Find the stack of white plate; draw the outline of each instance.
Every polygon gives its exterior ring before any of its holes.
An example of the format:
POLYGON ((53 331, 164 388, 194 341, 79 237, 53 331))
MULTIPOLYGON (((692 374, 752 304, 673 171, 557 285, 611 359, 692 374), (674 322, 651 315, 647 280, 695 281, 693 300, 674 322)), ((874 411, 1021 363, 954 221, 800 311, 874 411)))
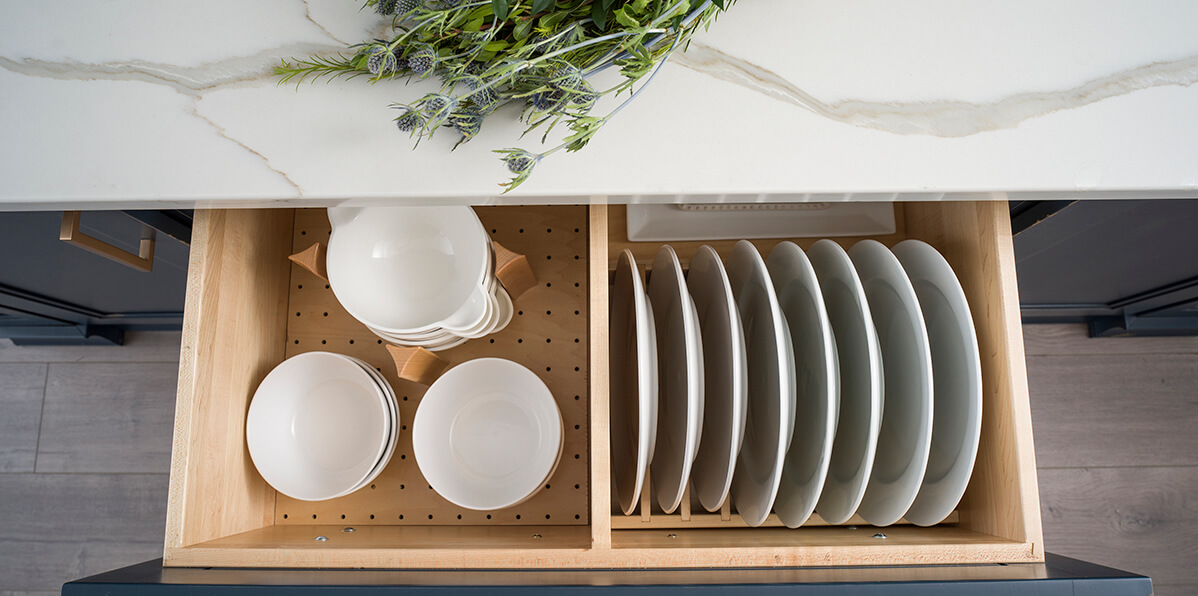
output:
POLYGON ((778 244, 764 260, 752 243, 739 241, 725 264, 711 247, 700 247, 685 278, 675 250, 665 245, 656 256, 648 289, 630 250, 620 255, 611 296, 611 426, 613 479, 620 507, 627 515, 637 507, 647 470, 661 510, 672 513, 690 482, 700 506, 716 512, 728 498, 746 524, 760 526, 773 511, 784 525, 798 528, 815 512, 832 524, 844 523, 857 514, 873 525, 887 526, 904 518, 918 525, 938 524, 955 509, 969 481, 979 443, 982 399, 980 359, 972 316, 960 284, 946 260, 932 246, 910 239, 890 249, 872 239, 859 242, 847 252, 831 240, 820 240, 805 252, 789 241, 778 244))
POLYGON ((246 428, 247 443, 252 460, 264 479, 280 493, 299 500, 320 501, 347 495, 369 485, 382 471, 394 453, 400 429, 398 402, 392 389, 384 377, 366 363, 352 357, 325 352, 310 352, 290 358, 273 369, 259 386, 250 405, 246 428))
POLYGON ((432 489, 455 505, 473 510, 494 510, 514 506, 532 497, 544 486, 557 467, 564 446, 561 415, 551 392, 535 373, 517 363, 497 358, 483 358, 466 362, 451 369, 430 386, 422 399, 413 423, 413 448, 416 462, 432 489))
POLYGON ((332 225, 326 260, 330 288, 346 310, 378 336, 392 343, 435 351, 448 349, 502 329, 510 322, 514 311, 512 299, 495 278, 495 257, 490 238, 472 208, 461 206, 442 207, 396 207, 332 208, 327 211, 332 225))

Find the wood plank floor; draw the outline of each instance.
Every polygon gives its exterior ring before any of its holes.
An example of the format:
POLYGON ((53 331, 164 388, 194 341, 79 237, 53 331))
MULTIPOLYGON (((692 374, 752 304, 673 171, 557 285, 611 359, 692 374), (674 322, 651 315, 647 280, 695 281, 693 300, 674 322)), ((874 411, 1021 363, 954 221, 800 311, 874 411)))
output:
MULTIPOLYGON (((130 334, 128 346, 111 348, 16 348, 0 340, 0 594, 56 594, 64 581, 161 556, 178 334, 130 334)), ((1153 576, 1158 594, 1198 593, 1198 492, 1198 390, 1198 338, 1124 339, 1088 339, 1082 326, 1026 326, 1025 333, 1046 546, 1047 550, 1153 576)))
POLYGON ((1198 369, 1198 338, 1087 338, 1083 325, 1026 325, 1024 330, 1046 550, 1151 576, 1157 595, 1198 593, 1198 485, 1198 369))

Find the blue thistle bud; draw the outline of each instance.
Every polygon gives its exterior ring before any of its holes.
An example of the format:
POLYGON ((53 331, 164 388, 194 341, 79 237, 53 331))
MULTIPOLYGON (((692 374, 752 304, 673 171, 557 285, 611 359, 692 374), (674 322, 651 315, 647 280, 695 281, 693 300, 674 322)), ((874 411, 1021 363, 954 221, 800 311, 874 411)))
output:
POLYGON ((405 107, 405 113, 395 119, 397 127, 400 131, 409 133, 418 128, 423 127, 425 120, 424 115, 420 112, 405 107))
POLYGON ((487 70, 487 66, 485 63, 478 61, 472 61, 467 63, 464 70, 466 74, 478 76, 487 70))
POLYGON ((375 5, 376 12, 381 15, 391 15, 395 14, 397 10, 398 0, 378 0, 375 5))
POLYGON ((581 107, 584 111, 588 111, 593 107, 600 97, 591 84, 584 79, 576 92, 572 97, 572 103, 581 107))
POLYGON ((426 44, 420 44, 420 47, 410 54, 407 59, 408 67, 415 73, 423 77, 432 73, 437 66, 438 58, 436 51, 426 44))
POLYGON ((421 0, 398 0, 397 4, 396 13, 400 15, 407 15, 421 6, 421 0))
POLYGON ((566 65, 556 68, 551 75, 551 84, 558 89, 572 91, 577 90, 586 82, 580 70, 576 67, 567 63, 566 65))
POLYGON ((546 91, 539 92, 531 96, 530 103, 534 110, 541 112, 546 112, 555 109, 562 101, 564 94, 561 90, 554 89, 546 91))
POLYGON ((398 69, 398 58, 388 47, 377 43, 368 50, 369 58, 367 62, 367 69, 376 76, 388 74, 394 72, 398 69))
POLYGON ((505 155, 502 159, 505 163, 509 171, 518 175, 525 175, 530 173, 541 157, 522 149, 505 150, 505 155))
POLYGON ((450 115, 449 120, 450 125, 462 135, 463 141, 471 139, 480 131, 483 118, 482 114, 475 108, 465 108, 450 115))
POLYGON ((457 98, 452 97, 440 94, 428 94, 421 102, 421 110, 429 123, 433 125, 438 126, 445 121, 456 107, 458 102, 457 98))
POLYGON ((468 96, 474 104, 479 108, 484 111, 495 106, 501 98, 493 86, 487 86, 487 83, 478 77, 473 76, 469 76, 462 79, 468 88, 473 91, 468 96))

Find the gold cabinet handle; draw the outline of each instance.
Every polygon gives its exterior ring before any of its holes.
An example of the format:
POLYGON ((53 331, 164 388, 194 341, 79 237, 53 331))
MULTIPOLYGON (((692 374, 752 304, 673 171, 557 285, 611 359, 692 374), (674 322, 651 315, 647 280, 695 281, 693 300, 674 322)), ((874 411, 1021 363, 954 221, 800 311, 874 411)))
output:
POLYGON ((84 233, 80 231, 81 211, 64 211, 60 231, 60 240, 116 262, 141 271, 148 272, 152 271, 155 243, 155 238, 152 230, 148 231, 143 227, 143 237, 140 241, 138 254, 133 254, 84 233))

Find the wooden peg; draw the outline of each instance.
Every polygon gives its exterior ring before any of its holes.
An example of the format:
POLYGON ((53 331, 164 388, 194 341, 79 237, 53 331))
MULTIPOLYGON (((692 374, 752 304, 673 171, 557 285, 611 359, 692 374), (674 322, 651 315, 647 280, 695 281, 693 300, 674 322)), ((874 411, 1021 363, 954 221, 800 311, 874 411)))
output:
POLYGON ((493 247, 495 252, 496 262, 495 274, 513 300, 528 290, 537 285, 537 279, 525 255, 514 252, 493 241, 493 247))
POLYGON ((723 521, 730 521, 731 519, 730 494, 724 501, 721 506, 720 513, 720 519, 723 521))
POLYGON ((449 362, 424 348, 403 347, 392 345, 386 345, 387 349, 393 358, 396 366, 397 375, 402 379, 427 386, 432 384, 449 366, 449 362))
POLYGON ((325 247, 322 243, 317 242, 304 251, 289 256, 288 259, 323 280, 328 281, 326 262, 326 252, 325 247))

